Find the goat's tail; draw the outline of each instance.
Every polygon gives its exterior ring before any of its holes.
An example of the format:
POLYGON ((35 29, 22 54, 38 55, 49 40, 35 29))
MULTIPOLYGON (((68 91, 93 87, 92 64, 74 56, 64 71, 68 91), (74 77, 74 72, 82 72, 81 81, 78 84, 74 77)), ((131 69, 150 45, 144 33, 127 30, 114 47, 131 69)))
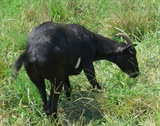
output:
POLYGON ((13 65, 12 71, 12 75, 13 77, 17 77, 19 69, 20 70, 22 66, 22 65, 26 58, 26 53, 24 53, 20 55, 18 59, 17 59, 13 65))

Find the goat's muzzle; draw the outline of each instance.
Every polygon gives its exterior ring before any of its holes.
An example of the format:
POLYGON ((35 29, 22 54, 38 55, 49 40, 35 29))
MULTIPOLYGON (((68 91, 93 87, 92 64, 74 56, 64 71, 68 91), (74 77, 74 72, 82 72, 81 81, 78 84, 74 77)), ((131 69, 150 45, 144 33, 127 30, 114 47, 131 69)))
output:
POLYGON ((139 71, 136 72, 130 73, 129 72, 129 77, 134 78, 135 78, 139 75, 139 71))

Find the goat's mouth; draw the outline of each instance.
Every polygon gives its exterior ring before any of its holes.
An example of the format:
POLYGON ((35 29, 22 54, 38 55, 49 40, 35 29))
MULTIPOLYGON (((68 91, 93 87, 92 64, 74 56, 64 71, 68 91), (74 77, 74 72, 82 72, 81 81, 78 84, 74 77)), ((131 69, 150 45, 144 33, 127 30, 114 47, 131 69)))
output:
POLYGON ((129 76, 129 77, 134 78, 136 78, 139 74, 139 72, 132 72, 130 73, 131 72, 127 73, 129 76))
POLYGON ((130 76, 128 77, 135 78, 139 75, 139 71, 135 71, 133 72, 129 71, 125 71, 126 74, 130 76))

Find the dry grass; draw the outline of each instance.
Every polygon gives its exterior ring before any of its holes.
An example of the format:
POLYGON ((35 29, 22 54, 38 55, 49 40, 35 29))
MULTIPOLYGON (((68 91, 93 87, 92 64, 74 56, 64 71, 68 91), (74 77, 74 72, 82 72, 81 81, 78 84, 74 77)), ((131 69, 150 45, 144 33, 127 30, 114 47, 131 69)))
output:
POLYGON ((160 49, 160 26, 159 22, 160 18, 160 5, 157 1, 149 0, 139 1, 141 0, 134 1, 126 0, 122 1, 90 0, 78 1, 72 0, 66 1, 52 0, 54 1, 40 0, 36 2, 32 1, 16 1, 4 0, 0 5, 2 12, 0 15, 1 20, 0 35, 0 70, 0 101, 2 102, 0 105, 0 125, 44 125, 48 126, 51 125, 49 120, 43 112, 39 94, 36 88, 29 79, 23 69, 16 80, 11 77, 11 66, 13 62, 25 48, 26 38, 30 30, 34 27, 45 21, 51 20, 63 23, 78 23, 83 25, 92 31, 99 33, 105 36, 109 36, 118 39, 113 36, 117 33, 113 27, 118 27, 122 29, 132 37, 134 41, 141 41, 136 48, 138 53, 137 56, 141 73, 139 77, 135 79, 128 78, 125 74, 121 72, 117 66, 106 61, 101 61, 95 62, 96 73, 98 80, 103 88, 101 92, 92 90, 83 73, 81 75, 71 77, 71 83, 73 88, 72 101, 67 101, 65 96, 62 92, 59 102, 58 114, 60 119, 58 123, 62 125, 86 125, 93 126, 100 125, 131 126, 135 125, 150 126, 156 126, 160 125, 160 86, 159 88, 160 80, 160 49))

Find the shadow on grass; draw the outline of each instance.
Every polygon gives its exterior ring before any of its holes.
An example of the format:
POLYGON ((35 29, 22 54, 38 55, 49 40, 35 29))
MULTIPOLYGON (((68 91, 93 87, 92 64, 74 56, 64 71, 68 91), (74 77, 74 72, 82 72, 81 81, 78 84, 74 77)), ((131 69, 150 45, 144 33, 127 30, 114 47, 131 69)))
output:
POLYGON ((103 111, 101 106, 98 100, 98 97, 102 97, 102 92, 100 91, 94 90, 90 90, 84 89, 84 90, 80 87, 81 88, 77 87, 80 89, 73 89, 73 93, 71 97, 71 100, 62 100, 61 105, 62 108, 66 118, 70 123, 77 123, 83 125, 90 123, 91 121, 95 121, 103 118, 103 111))

